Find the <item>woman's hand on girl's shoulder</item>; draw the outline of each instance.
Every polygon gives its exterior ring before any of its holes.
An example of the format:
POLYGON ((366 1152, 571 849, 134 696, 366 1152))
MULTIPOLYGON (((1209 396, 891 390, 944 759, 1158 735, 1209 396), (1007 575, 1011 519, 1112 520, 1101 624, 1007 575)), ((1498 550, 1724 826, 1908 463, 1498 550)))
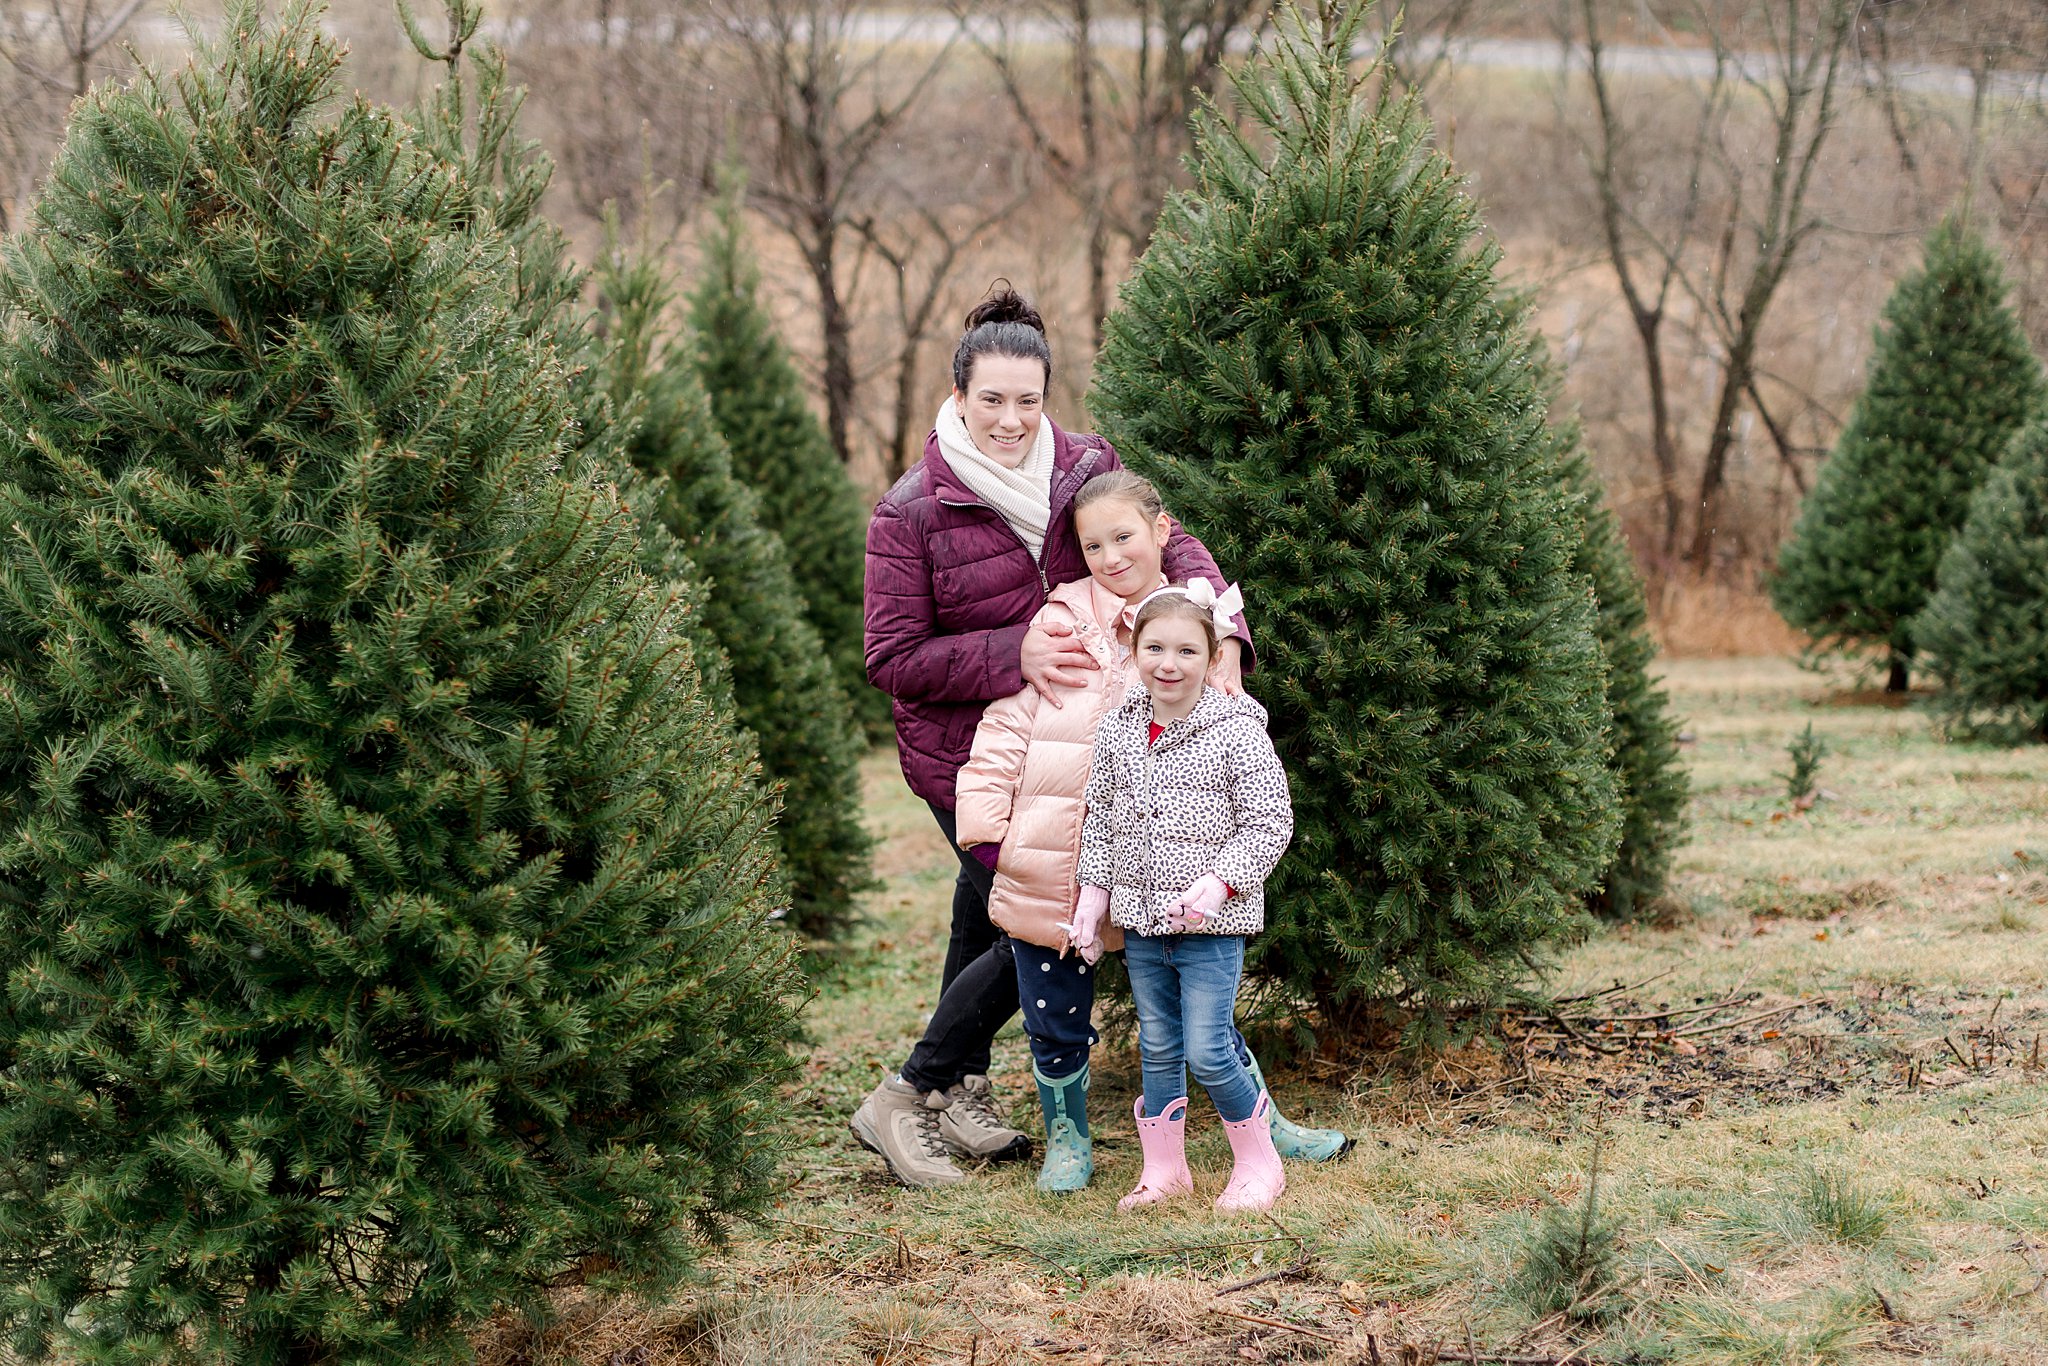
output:
POLYGON ((1063 706, 1056 692, 1060 688, 1080 686, 1086 679, 1086 671, 1101 667, 1068 623, 1039 620, 1026 634, 1020 650, 1020 667, 1024 680, 1056 708, 1063 706))
POLYGON ((1238 696, 1244 695, 1241 667, 1242 642, 1233 637, 1220 642, 1215 660, 1211 667, 1207 682, 1227 695, 1238 696))

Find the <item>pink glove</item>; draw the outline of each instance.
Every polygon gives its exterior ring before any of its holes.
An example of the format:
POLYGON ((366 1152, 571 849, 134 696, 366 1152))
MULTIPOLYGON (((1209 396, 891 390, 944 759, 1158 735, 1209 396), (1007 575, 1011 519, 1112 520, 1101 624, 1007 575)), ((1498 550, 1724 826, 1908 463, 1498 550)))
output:
POLYGON ((1069 944, 1085 962, 1092 964, 1099 960, 1103 951, 1101 931, 1108 914, 1110 897, 1106 889, 1084 885, 1079 891, 1072 921, 1061 927, 1069 933, 1069 944))
POLYGON ((1198 878, 1168 910, 1168 925, 1171 932, 1182 933, 1202 930, 1208 916, 1221 907, 1230 894, 1230 889, 1217 875, 1210 873, 1198 878))

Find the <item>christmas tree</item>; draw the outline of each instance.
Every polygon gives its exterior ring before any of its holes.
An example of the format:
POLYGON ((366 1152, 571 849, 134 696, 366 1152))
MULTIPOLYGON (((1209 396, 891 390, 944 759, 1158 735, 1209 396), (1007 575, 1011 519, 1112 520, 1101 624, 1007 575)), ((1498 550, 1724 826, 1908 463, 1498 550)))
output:
POLYGON ((2048 742, 2048 416, 2023 427, 1974 496, 1964 526, 1942 557, 1934 596, 1911 624, 1912 637, 1927 665, 1945 687, 1932 699, 1935 710, 1957 731, 2048 742))
POLYGON ((1272 42, 1234 79, 1244 127, 1211 111, 1199 119, 1193 189, 1171 201, 1108 326, 1091 407, 1128 462, 1158 481, 1169 505, 1245 585, 1259 661, 1248 686, 1265 705, 1292 783, 1297 833, 1268 890, 1268 930, 1250 945, 1255 969, 1285 994, 1336 1007, 1397 999, 1428 1020, 1444 1005, 1503 994, 1542 947, 1584 923, 1581 903, 1616 850, 1618 809, 1592 589, 1574 565, 1582 537, 1546 416, 1544 374, 1521 307, 1496 284, 1497 250, 1479 237, 1475 211, 1414 100, 1366 97, 1349 64, 1364 10, 1282 13, 1272 42))
POLYGON ((1942 555, 1968 510, 1972 494, 2013 434, 2044 400, 2041 366, 2007 300, 2007 286, 1992 252, 1961 218, 1951 217, 1928 238, 1923 267, 1900 282, 1883 310, 1866 385, 1781 554, 1771 593, 1780 613, 1824 649, 1884 648, 1888 657, 1890 691, 1905 692, 1915 647, 1909 624, 1931 594, 1942 555))
MULTIPOLYGON (((562 363, 575 418, 564 455, 564 476, 615 492, 640 518, 640 565, 676 597, 674 619, 691 644, 701 685, 733 728, 735 744, 752 751, 756 741, 738 722, 724 655, 703 618, 699 572, 660 516, 668 482, 664 474, 636 469, 626 448, 645 408, 643 395, 625 394, 616 403, 608 385, 610 349, 621 343, 595 324, 594 310, 584 302, 590 275, 570 260, 566 235, 539 212, 554 166, 539 142, 522 136, 518 123, 526 92, 510 83, 503 51, 476 38, 483 10, 467 0, 445 0, 444 13, 449 44, 434 43, 402 0, 398 11, 414 46, 423 59, 446 67, 446 78, 414 114, 420 137, 454 166, 477 214, 488 214, 504 237, 508 268, 504 278, 523 332, 551 347, 562 363)), ((608 219, 608 230, 616 238, 617 222, 608 219)))
POLYGON ((869 683, 865 674, 863 596, 866 513, 819 420, 806 403, 803 384, 758 297, 759 276, 744 243, 738 182, 733 181, 720 201, 715 228, 707 237, 698 280, 689 302, 697 371, 736 472, 757 495, 762 523, 783 539, 806 606, 806 616, 831 655, 839 684, 854 706, 869 741, 883 742, 893 734, 888 698, 869 683))
POLYGON ((812 935, 838 935, 851 926, 856 895, 867 885, 870 842, 859 822, 860 732, 822 641, 806 619, 785 546, 761 521, 758 499, 737 477, 695 370, 687 339, 666 337, 659 326, 672 296, 660 264, 645 250, 628 256, 614 250, 600 272, 610 317, 605 382, 615 402, 641 404, 641 415, 626 448, 635 467, 662 478, 659 519, 702 575, 703 622, 727 656, 738 720, 756 736, 765 773, 783 788, 781 843, 790 884, 792 922, 812 935))
POLYGON ((1614 721, 1612 765, 1619 781, 1622 816, 1621 843, 1589 900, 1594 910, 1609 919, 1627 918, 1665 889, 1672 852, 1683 836, 1689 781, 1679 756, 1677 722, 1668 711, 1668 696, 1649 674, 1658 649, 1649 629, 1641 581, 1624 536, 1586 452, 1576 415, 1564 416, 1560 376, 1551 368, 1547 396, 1554 419, 1563 491, 1580 506, 1583 533, 1573 567, 1590 579, 1598 609, 1596 629, 1607 665, 1607 690, 1614 721))
MULTIPOLYGON (((464 183, 506 234, 514 254, 511 284, 528 330, 547 339, 569 367, 568 386, 578 417, 569 464, 574 477, 612 489, 641 515, 641 565, 649 575, 671 584, 679 599, 679 627, 695 645, 705 688, 739 731, 738 743, 759 751, 769 777, 784 786, 780 826, 792 924, 813 936, 834 937, 851 927, 854 897, 865 883, 869 844, 857 821, 858 740, 842 696, 815 658, 820 647, 804 628, 786 554, 734 479, 718 433, 693 383, 652 375, 659 319, 670 298, 658 268, 645 253, 630 264, 618 254, 615 222, 607 280, 615 296, 614 318, 597 320, 582 301, 587 276, 568 261, 566 239, 538 210, 552 167, 537 145, 516 133, 522 93, 506 83, 503 56, 487 46, 461 45, 459 68, 421 114, 426 139, 464 169, 464 183), (707 520, 685 528, 682 519, 701 513, 707 520), (679 489, 671 473, 691 481, 679 489)), ((476 11, 462 0, 449 0, 450 31, 474 27, 476 11)), ((414 42, 424 56, 459 66, 448 52, 436 50, 414 25, 414 42)))
POLYGON ((638 572, 635 518, 603 489, 558 477, 572 418, 560 361, 516 313, 507 248, 449 166, 389 112, 340 99, 339 54, 310 8, 269 26, 238 4, 189 69, 84 97, 26 232, 0 259, 0 697, 0 973, 0 1328, 13 1351, 85 1361, 459 1361, 465 1325, 574 1271, 656 1289, 689 1269, 696 1239, 765 1199, 798 983, 786 939, 766 929, 776 884, 769 800, 700 689, 668 595, 638 572))

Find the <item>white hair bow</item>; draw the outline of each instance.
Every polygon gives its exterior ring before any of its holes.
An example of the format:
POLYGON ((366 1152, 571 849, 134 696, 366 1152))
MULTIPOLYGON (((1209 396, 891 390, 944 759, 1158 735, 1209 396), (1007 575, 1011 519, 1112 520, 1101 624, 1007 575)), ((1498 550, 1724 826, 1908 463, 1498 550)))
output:
POLYGON ((1243 596, 1239 585, 1231 584, 1219 595, 1212 584, 1205 579, 1197 578, 1185 585, 1173 585, 1155 591, 1139 604, 1139 610, 1153 598, 1170 593, 1185 595, 1194 605, 1207 611, 1215 628, 1223 637, 1232 634, 1236 628, 1233 618, 1243 611, 1243 596))

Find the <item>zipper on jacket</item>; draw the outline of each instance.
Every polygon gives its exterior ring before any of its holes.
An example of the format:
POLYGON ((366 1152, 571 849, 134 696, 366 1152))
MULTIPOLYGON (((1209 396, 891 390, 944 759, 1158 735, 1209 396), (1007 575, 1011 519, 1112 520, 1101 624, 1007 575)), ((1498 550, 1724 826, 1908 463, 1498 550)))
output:
MULTIPOLYGON (((1091 446, 1060 481, 1059 488, 1063 490, 1076 490, 1091 477, 1101 457, 1101 449, 1091 446)), ((964 502, 937 497, 937 501, 944 506, 960 508, 979 508, 992 513, 1016 536, 1015 530, 1002 515, 983 501, 964 502)), ((1044 546, 1039 555, 1033 558, 1033 564, 1041 585, 1041 605, 1050 600, 1050 583, 1044 564, 1044 546)), ((1055 498, 1049 497, 1049 504, 1058 502, 1055 498)), ((1073 493, 1069 491, 1067 501, 1071 501, 1073 493)), ((1018 536, 1019 545, 1023 545, 1022 537, 1018 536)))
MULTIPOLYGON (((982 509, 997 517, 1018 541, 1020 547, 1028 549, 1022 539, 1000 514, 983 502, 962 502, 938 497, 939 504, 947 507, 982 509)), ((1041 606, 1050 599, 1050 588, 1049 579, 1043 562, 1044 550, 1042 545, 1040 555, 1032 559, 1033 566, 1041 585, 1041 606)))
POLYGON ((1144 819, 1144 858, 1143 887, 1145 922, 1148 927, 1158 920, 1154 839, 1155 794, 1154 753, 1152 743, 1145 744, 1143 760, 1144 793, 1141 809, 1144 819))

